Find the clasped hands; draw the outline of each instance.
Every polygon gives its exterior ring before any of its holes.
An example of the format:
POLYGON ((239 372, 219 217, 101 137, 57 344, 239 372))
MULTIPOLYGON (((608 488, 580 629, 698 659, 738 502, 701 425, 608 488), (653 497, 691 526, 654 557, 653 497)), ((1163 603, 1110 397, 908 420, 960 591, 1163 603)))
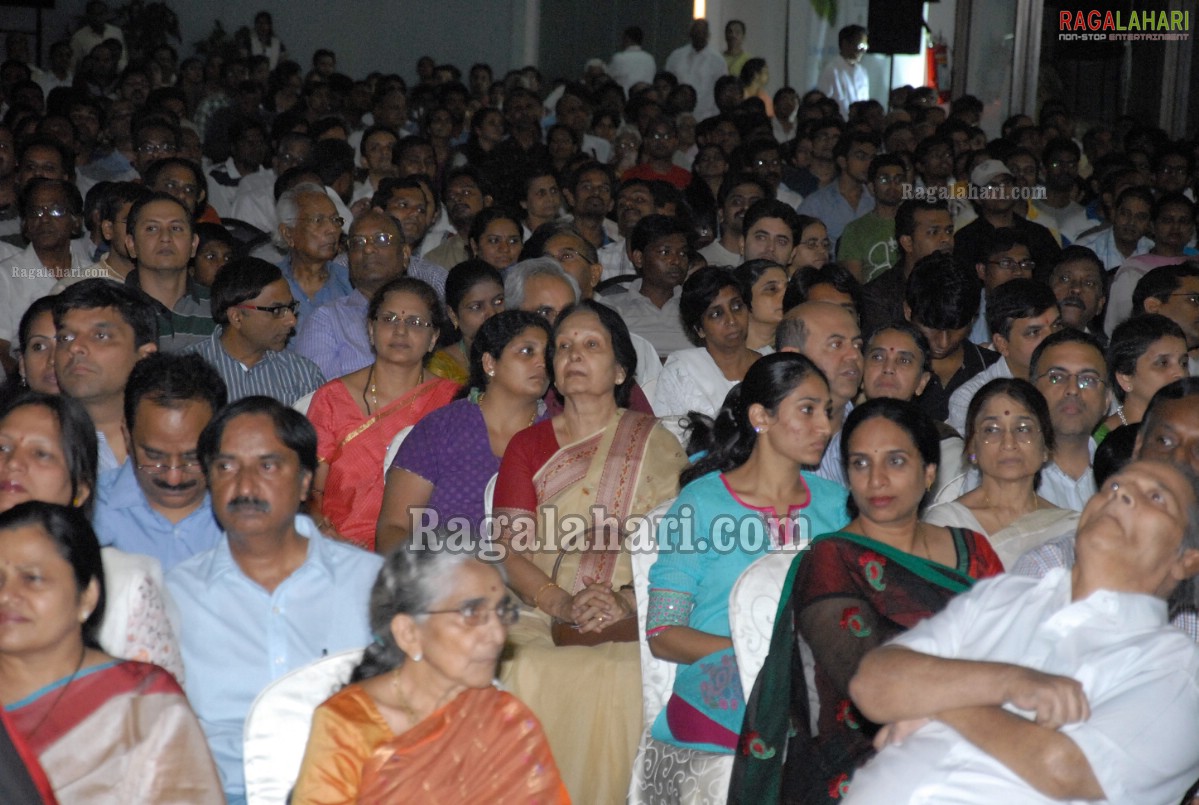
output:
POLYGON ((614 623, 635 614, 635 605, 631 599, 632 595, 626 596, 623 591, 614 590, 592 578, 585 578, 584 581, 587 586, 572 597, 568 593, 554 609, 553 615, 560 620, 573 623, 580 632, 585 633, 600 631, 614 623))
MULTIPOLYGON (((1029 668, 1013 665, 1001 704, 1010 704, 1023 711, 1032 713, 1034 723, 1055 730, 1067 724, 1085 721, 1090 717, 1089 703, 1081 683, 1069 677, 1043 673, 1029 668)), ((944 713, 939 713, 934 716, 902 720, 884 725, 876 735, 873 743, 877 750, 891 744, 899 744, 933 719, 940 720, 944 713)))

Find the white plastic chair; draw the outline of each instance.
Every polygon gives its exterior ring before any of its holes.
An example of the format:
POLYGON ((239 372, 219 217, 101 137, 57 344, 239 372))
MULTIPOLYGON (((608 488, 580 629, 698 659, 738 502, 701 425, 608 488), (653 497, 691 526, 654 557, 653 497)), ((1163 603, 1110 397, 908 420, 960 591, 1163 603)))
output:
POLYGON ((315 392, 315 390, 301 397, 294 402, 291 407, 295 410, 306 416, 315 392))
POLYGON ((494 508, 494 495, 498 477, 498 473, 494 473, 490 478, 484 490, 484 511, 485 517, 491 518, 494 508))
POLYGON ((312 715, 316 708, 344 685, 364 653, 360 648, 328 656, 293 671, 275 680, 260 693, 250 707, 244 726, 243 741, 245 786, 248 805, 284 805, 297 779, 311 728, 312 715))
POLYGON ((628 798, 629 805, 664 805, 668 803, 686 803, 690 805, 715 805, 726 800, 733 759, 731 755, 722 755, 674 746, 653 739, 650 734, 652 724, 671 696, 677 664, 652 656, 645 633, 648 609, 648 574, 658 555, 656 537, 658 524, 674 501, 670 500, 651 512, 633 537, 637 549, 632 554, 634 585, 637 602, 642 671, 644 728, 634 763, 628 798))
POLYGON ((757 560, 740 575, 730 595, 729 614, 731 634, 743 690, 748 698, 769 651, 782 588, 796 553, 792 550, 768 554, 757 560))
POLYGON ((383 464, 383 471, 385 477, 391 466, 403 441, 414 428, 410 425, 399 431, 393 438, 388 446, 383 464))

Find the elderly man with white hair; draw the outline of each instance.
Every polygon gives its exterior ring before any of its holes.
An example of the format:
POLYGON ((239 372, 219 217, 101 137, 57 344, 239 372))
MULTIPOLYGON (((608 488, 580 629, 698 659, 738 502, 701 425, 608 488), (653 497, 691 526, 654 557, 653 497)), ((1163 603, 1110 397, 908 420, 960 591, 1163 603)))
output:
MULTIPOLYGON (((553 327, 563 311, 577 303, 582 297, 579 285, 573 276, 565 271, 557 261, 549 257, 540 257, 520 261, 504 272, 505 307, 510 310, 516 309, 537 313, 546 317, 553 327)), ((637 380, 632 391, 629 408, 643 413, 654 414, 646 392, 640 385, 643 377, 642 356, 638 349, 638 364, 635 374, 637 380)), ((546 402, 551 414, 561 410, 561 405, 552 387, 546 396, 546 402)), ((655 383, 660 369, 658 365, 657 372, 650 375, 655 383)))
POLYGON ((1075 564, 1037 579, 1008 574, 981 582, 949 603, 946 609, 865 656, 850 684, 850 695, 864 716, 884 726, 875 741, 882 751, 850 780, 846 803, 1103 801, 1117 803, 1177 803, 1199 776, 1199 645, 1166 621, 1171 607, 1194 606, 1199 565, 1199 479, 1188 466, 1141 459, 1111 476, 1083 510, 1077 531, 1075 564))
POLYGON ((287 256, 278 264, 287 280, 296 301, 300 303, 299 318, 301 324, 318 306, 350 294, 352 289, 347 266, 334 262, 339 250, 344 220, 322 185, 305 182, 295 186, 281 195, 276 206, 278 221, 278 244, 286 248, 287 256))

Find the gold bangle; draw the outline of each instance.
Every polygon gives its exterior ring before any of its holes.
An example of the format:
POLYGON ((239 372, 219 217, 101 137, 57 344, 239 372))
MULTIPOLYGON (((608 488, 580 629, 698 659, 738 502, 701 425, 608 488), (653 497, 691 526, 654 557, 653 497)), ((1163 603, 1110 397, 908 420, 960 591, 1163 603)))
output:
POLYGON ((554 587, 559 587, 553 580, 545 584, 538 590, 533 599, 534 607, 540 609, 539 600, 540 596, 547 588, 554 587))

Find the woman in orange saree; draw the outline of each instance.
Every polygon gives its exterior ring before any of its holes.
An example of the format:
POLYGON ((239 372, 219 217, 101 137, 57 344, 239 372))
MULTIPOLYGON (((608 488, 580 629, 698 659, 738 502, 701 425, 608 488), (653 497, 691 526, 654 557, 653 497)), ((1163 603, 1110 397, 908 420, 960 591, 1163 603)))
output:
POLYGON ((312 490, 312 512, 322 530, 372 551, 375 546, 375 532, 385 486, 383 464, 389 442, 403 429, 418 422, 423 416, 453 400, 459 385, 426 373, 425 366, 443 326, 440 303, 431 287, 419 280, 403 277, 386 284, 375 293, 368 308, 367 329, 377 360, 371 365, 325 384, 314 394, 307 415, 317 431, 319 464, 312 490))
POLYGON ((592 803, 624 803, 642 725, 640 672, 628 532, 635 520, 677 494, 679 471, 688 463, 679 442, 650 416, 625 410, 636 367, 635 353, 623 320, 611 309, 588 300, 562 313, 555 331, 552 360, 555 385, 565 400, 563 413, 515 435, 502 460, 494 498, 496 517, 512 588, 527 604, 510 633, 514 656, 502 667, 501 678, 508 690, 525 701, 542 722, 569 791, 576 800, 592 803))
POLYGON ((317 709, 305 756, 291 800, 296 805, 410 802, 433 803, 566 803, 570 802, 538 720, 521 701, 491 685, 509 625, 517 618, 517 609, 496 566, 433 544, 418 544, 410 539, 389 556, 372 591, 371 625, 376 640, 366 651, 349 684, 317 709))

